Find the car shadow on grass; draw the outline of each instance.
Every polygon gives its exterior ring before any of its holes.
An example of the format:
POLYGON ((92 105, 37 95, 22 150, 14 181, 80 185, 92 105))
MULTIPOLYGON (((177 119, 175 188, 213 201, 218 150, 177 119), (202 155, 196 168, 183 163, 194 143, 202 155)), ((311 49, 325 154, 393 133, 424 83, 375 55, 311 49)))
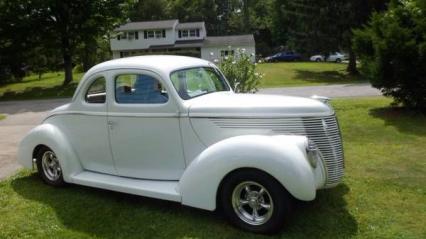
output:
POLYGON ((346 72, 338 71, 322 71, 318 72, 306 70, 295 70, 296 75, 295 78, 301 80, 309 82, 319 83, 330 84, 337 84, 356 83, 367 82, 358 76, 350 76, 345 73, 346 72))
MULTIPOLYGON (((63 188, 55 188, 45 185, 36 174, 14 178, 11 183, 14 191, 27 200, 34 201, 52 208, 63 227, 70 230, 82 232, 92 236, 104 238, 182 238, 186 237, 203 238, 260 238, 265 236, 245 232, 230 226, 219 212, 210 212, 182 206, 177 203, 120 193, 74 185, 68 185, 63 188)), ((317 200, 309 203, 297 203, 294 214, 289 221, 286 228, 280 233, 271 237, 278 238, 325 238, 348 237, 357 233, 357 223, 353 216, 348 212, 343 195, 349 191, 348 187, 344 184, 332 189, 324 191, 319 191, 317 200)))
POLYGON ((421 136, 426 136, 426 114, 419 113, 413 110, 400 107, 393 107, 384 107, 371 109, 369 113, 372 116, 384 120, 386 126, 392 126, 397 128, 401 132, 421 136))

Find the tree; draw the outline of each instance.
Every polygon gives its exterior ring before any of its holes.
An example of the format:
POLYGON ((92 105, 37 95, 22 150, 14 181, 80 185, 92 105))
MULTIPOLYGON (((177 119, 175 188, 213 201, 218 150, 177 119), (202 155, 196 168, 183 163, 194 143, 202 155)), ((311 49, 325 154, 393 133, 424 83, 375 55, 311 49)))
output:
POLYGON ((122 15, 124 0, 113 0, 109 1, 97 0, 77 0, 71 1, 49 0, 30 1, 34 11, 37 15, 39 20, 43 26, 43 39, 51 44, 51 47, 56 47, 61 50, 65 75, 63 85, 67 85, 73 80, 72 75, 73 59, 76 48, 82 43, 88 45, 94 42, 98 36, 106 34, 120 19, 122 15))
POLYGON ((353 42, 356 53, 360 56, 362 64, 361 71, 371 82, 373 86, 381 90, 386 96, 392 96, 397 104, 401 103, 407 107, 420 109, 426 112, 426 8, 424 3, 420 0, 404 0, 398 1, 394 0, 387 12, 374 14, 367 27, 354 31, 355 37, 353 42))
POLYGON ((174 0, 169 2, 169 9, 171 17, 177 19, 182 22, 199 21, 204 21, 207 29, 210 35, 216 35, 218 32, 219 27, 218 27, 220 23, 218 19, 218 6, 215 1, 209 0, 174 0))
POLYGON ((164 0, 142 0, 136 2, 133 7, 129 12, 129 17, 131 21, 152 21, 169 19, 170 17, 169 4, 170 1, 164 0))
POLYGON ((35 46, 35 39, 29 36, 36 34, 35 30, 39 28, 32 23, 33 19, 29 14, 30 10, 27 0, 18 0, 14 1, 8 0, 0 0, 0 82, 20 80, 25 74, 25 71, 31 49, 35 46))
POLYGON ((360 26, 366 22, 373 11, 380 10, 385 7, 387 0, 348 0, 344 1, 340 0, 276 0, 273 17, 273 27, 277 32, 276 39, 285 41, 286 45, 293 47, 303 53, 320 53, 327 54, 328 52, 340 49, 347 50, 350 56, 350 61, 348 65, 348 73, 357 74, 356 65, 356 58, 351 48, 352 28, 360 26))

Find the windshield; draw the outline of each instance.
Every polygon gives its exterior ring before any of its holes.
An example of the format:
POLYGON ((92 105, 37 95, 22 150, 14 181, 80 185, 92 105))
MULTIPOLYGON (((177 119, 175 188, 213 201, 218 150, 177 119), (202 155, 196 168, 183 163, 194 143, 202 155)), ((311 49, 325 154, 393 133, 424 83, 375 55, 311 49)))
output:
POLYGON ((229 91, 229 87, 224 78, 216 69, 209 67, 198 67, 196 68, 192 68, 180 70, 173 72, 170 77, 173 84, 179 95, 182 99, 187 100, 199 96, 214 92, 223 91, 229 91))

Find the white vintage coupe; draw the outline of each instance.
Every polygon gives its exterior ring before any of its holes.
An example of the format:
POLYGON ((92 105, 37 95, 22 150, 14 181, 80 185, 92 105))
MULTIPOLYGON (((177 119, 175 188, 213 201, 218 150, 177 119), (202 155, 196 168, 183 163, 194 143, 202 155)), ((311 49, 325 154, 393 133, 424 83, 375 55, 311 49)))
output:
POLYGON ((24 138, 19 147, 18 160, 24 167, 32 168, 35 164, 41 177, 47 184, 55 186, 71 183, 178 202, 193 207, 209 210, 221 208, 232 223, 251 232, 267 233, 279 230, 287 218, 293 199, 308 201, 315 199, 316 190, 335 186, 342 180, 344 164, 341 137, 334 111, 324 98, 310 98, 234 93, 220 70, 212 63, 196 58, 173 56, 141 56, 108 61, 95 66, 85 74, 70 103, 55 109, 35 128, 24 138))

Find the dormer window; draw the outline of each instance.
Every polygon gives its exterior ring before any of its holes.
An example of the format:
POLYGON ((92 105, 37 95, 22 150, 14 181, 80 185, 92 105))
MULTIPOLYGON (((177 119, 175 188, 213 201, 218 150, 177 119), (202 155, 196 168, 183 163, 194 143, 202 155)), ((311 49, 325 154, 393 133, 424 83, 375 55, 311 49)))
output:
POLYGON ((179 30, 178 32, 179 38, 198 37, 200 36, 200 30, 198 29, 182 29, 184 30, 179 30))
POLYGON ((137 41, 138 37, 138 31, 133 31, 131 32, 122 32, 117 35, 117 40, 118 40, 130 39, 128 40, 136 39, 137 41))
POLYGON ((164 30, 145 30, 144 33, 144 38, 147 39, 155 39, 166 38, 166 31, 164 30))

